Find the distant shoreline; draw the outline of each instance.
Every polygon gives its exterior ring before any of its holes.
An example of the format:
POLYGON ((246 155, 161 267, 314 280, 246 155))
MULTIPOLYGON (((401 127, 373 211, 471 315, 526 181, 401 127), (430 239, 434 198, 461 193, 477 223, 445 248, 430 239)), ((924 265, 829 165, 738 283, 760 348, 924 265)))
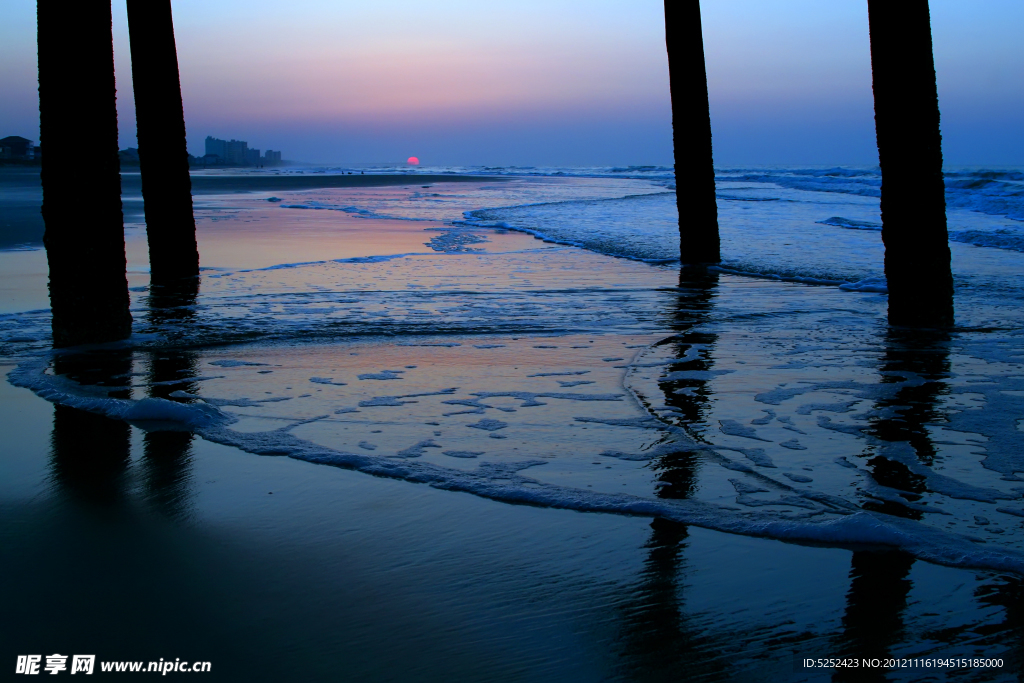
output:
MULTIPOLYGON (((492 176, 475 176, 448 174, 394 174, 338 175, 319 174, 289 175, 192 175, 192 194, 216 194, 228 192, 281 191, 325 188, 412 185, 423 185, 444 182, 490 182, 507 180, 507 178, 492 176)), ((131 185, 123 181, 132 179, 123 177, 122 185, 131 185)))
MULTIPOLYGON (((316 173, 300 174, 223 174, 191 174, 192 194, 216 194, 230 192, 246 192, 303 190, 323 188, 421 185, 444 182, 489 182, 506 181, 508 177, 486 175, 436 174, 370 174, 360 175, 316 173)), ((13 183, 25 187, 38 187, 39 167, 25 164, 0 167, 0 184, 7 185, 13 183)), ((122 192, 138 193, 141 187, 141 178, 138 172, 122 172, 122 192)))
MULTIPOLYGON (((283 175, 265 174, 235 175, 206 174, 191 175, 192 195, 209 195, 254 192, 278 192, 349 187, 416 186, 458 182, 501 182, 511 178, 496 176, 474 176, 447 174, 381 174, 349 175, 317 173, 283 175)), ((45 227, 40 211, 42 192, 40 181, 40 167, 26 164, 0 165, 0 251, 41 247, 45 227)), ((141 219, 143 207, 141 196, 141 178, 139 173, 122 173, 122 205, 125 218, 141 219)))

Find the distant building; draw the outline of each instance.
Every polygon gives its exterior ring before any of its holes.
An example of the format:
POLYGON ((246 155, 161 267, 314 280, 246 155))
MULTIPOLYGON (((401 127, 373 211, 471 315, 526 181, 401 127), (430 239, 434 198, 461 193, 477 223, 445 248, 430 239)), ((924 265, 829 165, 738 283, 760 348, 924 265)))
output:
POLYGON ((247 163, 247 155, 248 149, 247 142, 235 140, 225 141, 225 152, 222 156, 228 164, 237 165, 241 165, 247 163))
POLYGON ((227 141, 214 138, 212 136, 208 136, 205 141, 205 157, 211 157, 215 156, 221 159, 226 159, 226 149, 227 141))
POLYGON ((205 141, 205 156, 210 157, 214 156, 218 157, 221 163, 232 165, 243 165, 247 163, 247 157, 248 147, 246 141, 216 139, 209 135, 205 141))
POLYGON ((140 160, 137 148, 127 148, 118 152, 120 162, 124 165, 140 165, 140 160))
POLYGON ((0 140, 0 158, 22 160, 32 160, 36 158, 35 151, 35 145, 31 140, 18 136, 8 136, 0 140))
POLYGON ((268 156, 261 156, 259 149, 249 148, 247 141, 217 139, 209 135, 205 141, 205 155, 201 159, 205 165, 223 165, 242 166, 247 165, 256 166, 266 163, 279 163, 281 158, 281 152, 266 151, 268 156))

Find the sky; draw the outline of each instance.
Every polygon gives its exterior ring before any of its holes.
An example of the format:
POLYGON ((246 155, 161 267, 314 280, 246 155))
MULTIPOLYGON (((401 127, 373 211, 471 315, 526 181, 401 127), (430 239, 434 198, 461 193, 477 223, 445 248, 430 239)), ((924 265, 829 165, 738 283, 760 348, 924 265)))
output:
MULTIPOLYGON (((328 0, 172 0, 189 151, 201 155, 205 136, 246 140, 253 148, 282 150, 286 159, 315 163, 359 164, 397 162, 415 154, 426 165, 616 165, 672 163, 671 120, 662 0, 328 0)), ((783 165, 876 165, 866 0, 703 0, 701 6, 716 166, 783 165)), ((946 165, 1024 166, 1024 3, 1019 0, 931 0, 933 36, 946 165)), ((0 14, 0 137, 13 134, 39 140, 34 1, 4 0, 0 14)), ((112 0, 120 147, 136 146, 127 19, 124 0, 112 0)))

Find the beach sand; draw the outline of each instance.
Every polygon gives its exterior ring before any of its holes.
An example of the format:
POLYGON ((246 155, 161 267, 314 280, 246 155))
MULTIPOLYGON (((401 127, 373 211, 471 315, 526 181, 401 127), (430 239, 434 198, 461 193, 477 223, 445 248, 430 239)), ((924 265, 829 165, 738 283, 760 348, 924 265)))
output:
POLYGON ((25 390, 3 385, 2 396, 5 447, 2 562, 5 652, 97 652, 102 660, 175 658, 213 662, 213 680, 318 680, 340 676, 357 680, 620 681, 678 680, 680 670, 699 680, 831 680, 831 672, 794 672, 793 653, 916 652, 915 644, 952 625, 961 636, 943 636, 944 650, 990 656, 1021 628, 1000 606, 1013 604, 1017 584, 1005 578, 915 562, 880 548, 855 553, 724 534, 648 519, 501 504, 474 496, 273 457, 258 457, 196 438, 176 451, 166 432, 147 433, 111 422, 88 433, 123 442, 99 472, 81 466, 82 451, 53 444, 84 435, 53 432, 53 407, 25 390), (872 572, 866 558, 886 563, 872 572))
MULTIPOLYGON (((1024 632, 1019 610, 1018 479, 978 465, 980 432, 967 408, 984 399, 1006 420, 985 427, 986 439, 1011 443, 1024 376, 982 352, 993 338, 905 338, 884 329, 885 300, 880 295, 716 273, 681 277, 677 267, 654 265, 542 241, 520 232, 453 223, 450 208, 489 199, 489 206, 525 204, 537 186, 585 197, 618 188, 609 180, 475 180, 457 185, 417 180, 416 185, 290 189, 196 196, 203 275, 200 292, 161 300, 149 291, 143 225, 130 220, 126 239, 136 332, 130 343, 43 357, 46 314, 27 312, 46 295, 36 252, 2 254, 26 265, 8 286, 19 314, 4 319, 7 383, 0 390, 5 447, 1 564, 4 568, 5 648, 17 653, 56 648, 114 659, 209 659, 219 680, 634 680, 833 680, 832 672, 799 668, 800 657, 1017 657, 1024 632), (908 443, 932 449, 936 472, 910 469, 910 485, 878 466, 878 454, 917 467, 899 451, 908 443)), ((971 673, 965 680, 1007 680, 1005 670, 971 673)), ((891 680, 919 680, 918 671, 891 671, 891 680)))

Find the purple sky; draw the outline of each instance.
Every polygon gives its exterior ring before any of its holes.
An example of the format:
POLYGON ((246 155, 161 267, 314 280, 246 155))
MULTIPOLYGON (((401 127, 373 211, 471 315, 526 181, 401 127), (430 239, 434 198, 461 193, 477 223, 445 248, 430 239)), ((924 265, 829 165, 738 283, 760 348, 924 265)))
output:
MULTIPOLYGON (((397 161, 415 153, 426 164, 552 165, 665 164, 671 161, 670 117, 661 0, 496 0, 492 2, 375 0, 372 4, 322 0, 173 0, 190 151, 201 153, 204 136, 246 139, 252 147, 282 149, 287 159, 345 163, 397 161)), ((875 164, 874 147, 866 7, 865 0, 703 0, 703 20, 717 164, 875 164)), ((1019 39, 1024 7, 1020 0, 931 0, 946 159, 950 164, 1024 165, 1024 42, 1019 39)), ((35 70, 35 2, 6 0, 0 38, 0 132, 39 139, 35 70)), ((124 3, 113 0, 121 147, 135 145, 129 48, 124 3)))

